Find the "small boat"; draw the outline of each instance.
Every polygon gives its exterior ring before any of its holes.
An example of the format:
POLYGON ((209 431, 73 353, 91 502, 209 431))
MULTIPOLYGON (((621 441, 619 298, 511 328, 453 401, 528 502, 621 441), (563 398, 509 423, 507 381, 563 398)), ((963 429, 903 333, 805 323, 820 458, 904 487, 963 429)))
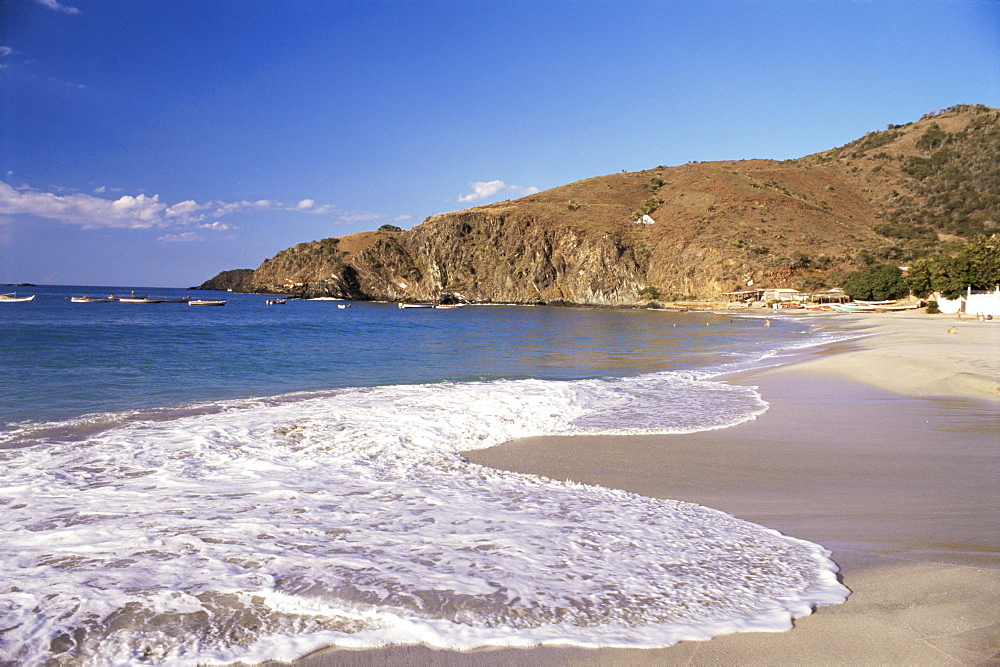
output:
POLYGON ((0 294, 0 302, 5 302, 12 303, 19 302, 17 303, 30 302, 35 299, 35 295, 31 295, 26 297, 17 297, 15 293, 8 293, 6 294, 0 294))
POLYGON ((875 308, 877 312, 895 312, 918 309, 924 306, 923 302, 917 303, 901 305, 876 305, 875 308))
POLYGON ((410 308, 434 308, 434 303, 404 303, 400 302, 397 306, 401 309, 410 308))
POLYGON ((224 300, 198 299, 187 300, 188 305, 193 306, 222 306, 226 305, 228 301, 224 300))
POLYGON ((90 297, 85 295, 81 297, 71 297, 71 302, 82 303, 110 302, 116 299, 112 296, 102 298, 98 298, 90 297))
POLYGON ((858 303, 848 303, 844 304, 837 304, 833 306, 833 309, 838 312, 856 313, 875 312, 876 308, 870 305, 858 303))
POLYGON ((313 301, 340 301, 344 300, 339 298, 335 297, 324 296, 326 297, 312 297, 305 300, 313 301))
POLYGON ((287 298, 278 298, 276 299, 270 299, 266 300, 266 305, 281 305, 287 303, 287 298))
POLYGON ((159 298, 153 298, 146 296, 141 297, 121 297, 117 300, 121 303, 135 303, 139 304, 152 303, 162 303, 166 300, 159 298))
POLYGON ((436 304, 433 308, 440 309, 453 309, 460 308, 464 307, 464 304, 436 304))
POLYGON ((347 309, 351 307, 351 304, 347 303, 348 304, 338 304, 338 309, 347 309))

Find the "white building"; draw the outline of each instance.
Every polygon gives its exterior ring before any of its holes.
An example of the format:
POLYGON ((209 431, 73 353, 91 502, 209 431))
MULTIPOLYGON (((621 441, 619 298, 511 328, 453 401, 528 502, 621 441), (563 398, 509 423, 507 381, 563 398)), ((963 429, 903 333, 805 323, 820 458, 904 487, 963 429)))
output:
POLYGON ((951 314, 962 313, 970 315, 988 315, 996 317, 1000 316, 1000 285, 993 292, 980 291, 974 292, 969 288, 966 294, 956 299, 945 299, 938 293, 933 294, 937 301, 939 310, 943 313, 951 314))

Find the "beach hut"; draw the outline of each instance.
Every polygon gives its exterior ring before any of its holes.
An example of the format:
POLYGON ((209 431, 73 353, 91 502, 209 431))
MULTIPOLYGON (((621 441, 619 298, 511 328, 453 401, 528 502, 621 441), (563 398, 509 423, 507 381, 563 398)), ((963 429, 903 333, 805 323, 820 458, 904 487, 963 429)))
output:
POLYGON ((804 301, 806 297, 799 290, 788 288, 776 288, 764 290, 763 301, 785 302, 804 301))

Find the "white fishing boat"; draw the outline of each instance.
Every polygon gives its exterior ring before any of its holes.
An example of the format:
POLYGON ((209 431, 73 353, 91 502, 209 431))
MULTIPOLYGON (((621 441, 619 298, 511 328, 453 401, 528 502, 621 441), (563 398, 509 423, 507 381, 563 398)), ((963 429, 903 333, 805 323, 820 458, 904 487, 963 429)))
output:
POLYGON ((161 303, 165 302, 165 299, 159 298, 152 298, 147 296, 139 297, 133 297, 121 297, 117 300, 121 303, 143 304, 152 303, 161 303))
POLYGON ((400 309, 415 308, 434 308, 434 303, 402 303, 402 302, 397 304, 400 309))
POLYGON ((33 301, 35 299, 35 295, 31 295, 26 297, 17 297, 15 293, 9 293, 5 294, 0 294, 0 302, 15 303, 20 303, 33 301))
POLYGON ((229 302, 225 300, 199 299, 193 299, 188 301, 187 300, 188 305, 193 306, 223 306, 229 302))
POLYGON ((347 309, 351 307, 351 304, 347 303, 348 304, 338 304, 338 309, 347 309))
POLYGON ((71 302, 78 303, 87 303, 110 302, 116 299, 112 296, 101 298, 96 298, 85 295, 81 297, 70 297, 71 302))
POLYGON ((287 303, 287 298, 277 298, 275 299, 270 299, 266 300, 266 305, 281 305, 287 303))
POLYGON ((464 304, 436 304, 433 308, 440 309, 453 309, 460 308, 464 307, 464 304))

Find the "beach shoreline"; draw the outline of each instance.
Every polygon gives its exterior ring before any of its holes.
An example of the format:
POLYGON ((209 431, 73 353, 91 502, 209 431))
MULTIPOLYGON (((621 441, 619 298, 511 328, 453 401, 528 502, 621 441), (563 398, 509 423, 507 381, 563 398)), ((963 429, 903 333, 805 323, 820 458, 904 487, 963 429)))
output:
POLYGON ((496 468, 622 489, 644 495, 698 503, 827 547, 852 595, 844 604, 821 608, 784 633, 739 633, 657 649, 587 649, 575 647, 499 648, 460 653, 421 646, 396 646, 370 650, 325 649, 297 661, 299 665, 455 665, 784 664, 999 664, 1000 655, 1000 485, 995 480, 1000 461, 1000 323, 912 313, 849 315, 779 315, 804 317, 817 326, 860 334, 851 341, 820 345, 783 364, 736 373, 725 379, 735 384, 755 386, 771 407, 755 420, 729 428, 685 434, 638 436, 571 436, 531 438, 463 454, 472 462, 496 468))

